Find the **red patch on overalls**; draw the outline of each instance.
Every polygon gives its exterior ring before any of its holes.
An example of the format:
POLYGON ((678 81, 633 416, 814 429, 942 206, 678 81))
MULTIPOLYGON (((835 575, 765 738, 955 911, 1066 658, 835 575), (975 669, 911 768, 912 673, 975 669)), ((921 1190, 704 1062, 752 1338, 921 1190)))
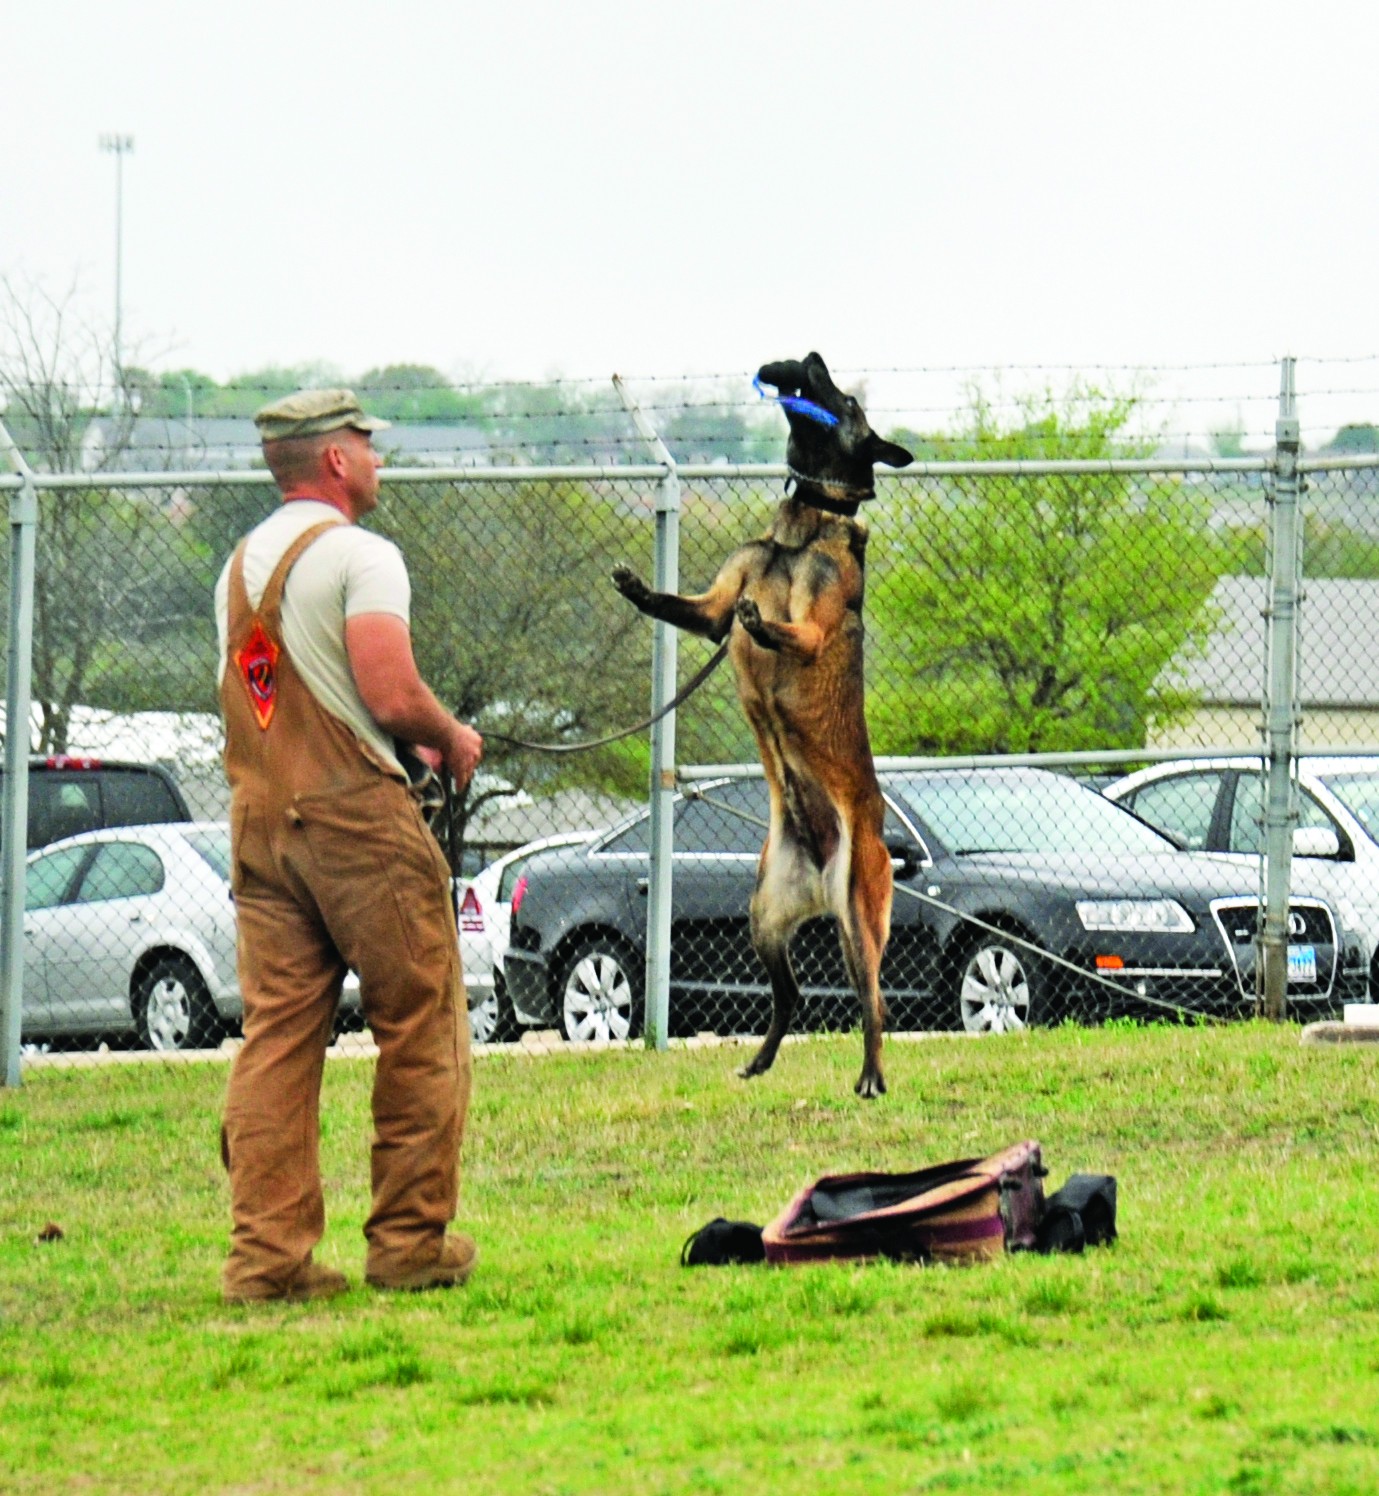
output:
POLYGON ((235 662, 246 684, 252 708, 260 729, 267 730, 273 716, 276 702, 276 663, 280 652, 278 647, 265 631, 261 622, 257 620, 246 642, 235 654, 235 662))

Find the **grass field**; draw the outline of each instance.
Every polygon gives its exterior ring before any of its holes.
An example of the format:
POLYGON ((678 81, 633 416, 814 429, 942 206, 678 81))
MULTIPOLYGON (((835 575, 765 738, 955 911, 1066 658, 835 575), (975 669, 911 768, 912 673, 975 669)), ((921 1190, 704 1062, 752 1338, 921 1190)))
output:
MULTIPOLYGON (((466 1290, 388 1298, 361 1287, 329 1305, 226 1310, 216 1296, 227 1204, 216 1145, 223 1068, 210 1064, 35 1072, 21 1091, 0 1093, 0 1483, 5 1492, 930 1492, 1372 1493, 1379 1489, 1379 1111, 1369 1048, 1301 1049, 1296 1028, 1066 1030, 979 1041, 889 1042, 890 1096, 865 1106, 850 1091, 861 1056, 856 1035, 787 1046, 771 1075, 749 1086, 733 1078, 734 1049, 486 1057, 478 1063, 461 1214, 484 1256, 466 1290), (1121 1242, 1079 1258, 1010 1257, 983 1267, 679 1268, 680 1242, 712 1215, 765 1221, 815 1174, 854 1168, 906 1169, 1028 1138, 1041 1139, 1053 1186, 1078 1169, 1119 1177, 1121 1242), (63 1239, 36 1240, 50 1220, 63 1239)), ((331 1223, 319 1257, 360 1278, 370 1063, 343 1059, 328 1067, 324 1150, 331 1223)))

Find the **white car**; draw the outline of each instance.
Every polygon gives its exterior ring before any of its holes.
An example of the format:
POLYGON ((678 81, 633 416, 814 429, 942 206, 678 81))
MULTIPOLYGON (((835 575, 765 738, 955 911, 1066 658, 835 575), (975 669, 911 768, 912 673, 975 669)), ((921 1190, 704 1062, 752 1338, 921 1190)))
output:
MULTIPOLYGON (((1295 881, 1299 889, 1331 898, 1346 925, 1365 939, 1370 952, 1370 992, 1379 992, 1379 756, 1302 757, 1298 759, 1299 819, 1293 838, 1295 881)), ((1262 847, 1264 794, 1259 758, 1241 756, 1159 763, 1103 786, 1102 793, 1184 842, 1191 849, 1257 863, 1262 847)))
POLYGON ((516 1019, 507 996, 502 966, 509 941, 512 893, 530 857, 553 848, 582 845, 598 832, 574 832, 549 836, 524 845, 489 864, 464 887, 458 917, 462 965, 468 998, 472 1039, 479 1044, 511 1038, 516 1030, 516 1019))
MULTIPOLYGON (((81 1037, 87 1043, 135 1037, 149 1048, 165 1051, 211 1048, 242 1019, 242 1002, 236 975, 236 923, 229 883, 229 830, 224 822, 173 822, 88 832, 56 842, 31 854, 26 865, 22 1029, 24 1040, 59 1047, 67 1037, 81 1037)), ((347 979, 341 1008, 358 1010, 358 979, 352 972, 347 979)))

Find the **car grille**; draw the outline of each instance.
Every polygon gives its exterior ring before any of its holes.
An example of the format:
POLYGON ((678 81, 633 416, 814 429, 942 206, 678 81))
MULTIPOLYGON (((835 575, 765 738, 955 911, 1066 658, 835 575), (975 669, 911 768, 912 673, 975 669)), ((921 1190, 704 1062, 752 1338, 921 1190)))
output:
MULTIPOLYGON (((1291 996, 1325 996, 1331 992, 1337 967, 1337 931, 1329 906, 1316 901, 1292 901, 1289 905, 1289 946, 1310 945, 1317 951, 1316 981, 1288 981, 1288 991, 1291 996)), ((1231 955, 1242 995, 1252 996, 1255 988, 1256 942, 1262 916, 1259 901, 1251 899, 1213 900, 1211 907, 1213 917, 1231 955)))

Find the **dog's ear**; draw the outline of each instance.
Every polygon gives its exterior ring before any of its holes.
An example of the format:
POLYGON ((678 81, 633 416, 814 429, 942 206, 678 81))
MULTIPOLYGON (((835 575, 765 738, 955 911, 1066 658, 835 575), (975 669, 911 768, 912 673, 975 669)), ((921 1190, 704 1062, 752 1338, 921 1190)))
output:
POLYGON ((873 433, 868 446, 868 456, 873 463, 880 462, 895 468, 905 467, 913 461, 913 454, 897 444, 886 440, 873 433))
POLYGON ((763 365, 758 372, 757 378, 761 382, 772 386, 782 393, 799 394, 804 381, 804 366, 799 360, 786 360, 763 365))

